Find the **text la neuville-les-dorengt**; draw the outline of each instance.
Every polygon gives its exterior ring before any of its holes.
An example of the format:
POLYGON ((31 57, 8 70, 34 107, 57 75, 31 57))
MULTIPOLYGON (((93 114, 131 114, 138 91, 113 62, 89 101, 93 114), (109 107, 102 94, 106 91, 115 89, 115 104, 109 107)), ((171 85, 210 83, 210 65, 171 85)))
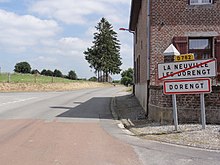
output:
POLYGON ((180 76, 201 76, 208 75, 210 74, 210 70, 208 64, 200 65, 202 66, 195 67, 194 66, 201 64, 199 63, 189 63, 187 64, 177 64, 173 65, 173 67, 172 69, 170 65, 164 66, 163 67, 164 72, 163 73, 162 72, 163 76, 173 75, 171 74, 175 73, 175 69, 178 73, 178 71, 193 67, 195 68, 190 69, 186 71, 180 72, 177 74, 175 75, 180 76), (196 68, 203 68, 201 69, 197 70, 199 69, 196 68), (170 70, 172 71, 169 71, 170 70))

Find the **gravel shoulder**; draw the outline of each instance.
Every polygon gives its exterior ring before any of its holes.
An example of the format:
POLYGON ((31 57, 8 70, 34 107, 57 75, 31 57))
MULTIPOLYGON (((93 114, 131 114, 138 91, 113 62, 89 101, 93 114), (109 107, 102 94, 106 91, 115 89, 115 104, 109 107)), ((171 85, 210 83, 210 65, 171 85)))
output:
POLYGON ((135 135, 145 139, 152 140, 180 145, 200 148, 220 151, 220 125, 207 125, 205 130, 201 128, 203 127, 199 124, 182 124, 178 126, 178 131, 175 131, 174 125, 161 125, 160 123, 156 123, 149 121, 145 118, 145 113, 135 96, 127 92, 120 92, 114 99, 114 105, 115 113, 117 114, 117 118, 121 120, 125 127, 135 134, 135 135))

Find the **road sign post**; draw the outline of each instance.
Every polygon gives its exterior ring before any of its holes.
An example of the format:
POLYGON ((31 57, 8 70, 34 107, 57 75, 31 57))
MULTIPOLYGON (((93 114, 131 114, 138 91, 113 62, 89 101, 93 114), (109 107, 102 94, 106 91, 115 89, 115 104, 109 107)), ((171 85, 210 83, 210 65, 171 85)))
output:
MULTIPOLYGON (((158 79, 161 80, 165 80, 164 83, 164 94, 172 94, 173 112, 173 116, 175 127, 176 132, 178 128, 177 102, 176 104, 176 94, 193 94, 200 93, 201 115, 202 124, 202 128, 205 129, 206 123, 205 108, 204 93, 210 93, 211 91, 211 80, 205 77, 216 77, 216 59, 206 59, 208 60, 187 61, 181 62, 177 62, 158 64, 158 79)), ((188 57, 192 58, 192 56, 188 55, 181 55, 177 58, 176 56, 176 61, 180 61, 188 58, 188 57)))
POLYGON ((176 98, 176 94, 174 94, 172 95, 173 109, 173 120, 174 118, 175 131, 179 130, 178 129, 178 121, 177 108, 176 98))
POLYGON ((205 129, 206 125, 206 119, 205 110, 205 106, 204 93, 201 93, 200 96, 201 111, 201 116, 202 124, 202 128, 205 129))

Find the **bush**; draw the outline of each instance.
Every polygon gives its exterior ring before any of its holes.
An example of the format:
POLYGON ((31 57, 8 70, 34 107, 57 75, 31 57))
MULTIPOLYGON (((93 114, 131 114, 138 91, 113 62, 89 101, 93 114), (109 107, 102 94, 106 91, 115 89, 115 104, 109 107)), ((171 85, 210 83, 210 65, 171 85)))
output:
POLYGON ((89 81, 93 81, 94 82, 98 81, 97 77, 94 76, 94 77, 89 78, 89 81))
POLYGON ((122 77, 121 81, 121 85, 122 84, 126 86, 131 85, 133 81, 133 79, 129 77, 125 76, 126 77, 122 77))

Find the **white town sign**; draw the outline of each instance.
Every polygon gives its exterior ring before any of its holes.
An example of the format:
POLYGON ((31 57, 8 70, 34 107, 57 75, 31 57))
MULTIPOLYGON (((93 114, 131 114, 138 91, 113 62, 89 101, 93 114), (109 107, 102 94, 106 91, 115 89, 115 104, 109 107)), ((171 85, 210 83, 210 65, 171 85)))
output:
POLYGON ((211 79, 207 78, 202 78, 198 79, 193 79, 175 80, 165 80, 164 83, 164 94, 186 94, 203 93, 210 93, 211 91, 211 79))
POLYGON ((215 77, 216 75, 216 59, 210 59, 206 60, 188 61, 182 62, 164 63, 158 64, 158 78, 159 80, 176 79, 183 79, 196 78, 211 77, 215 77))

